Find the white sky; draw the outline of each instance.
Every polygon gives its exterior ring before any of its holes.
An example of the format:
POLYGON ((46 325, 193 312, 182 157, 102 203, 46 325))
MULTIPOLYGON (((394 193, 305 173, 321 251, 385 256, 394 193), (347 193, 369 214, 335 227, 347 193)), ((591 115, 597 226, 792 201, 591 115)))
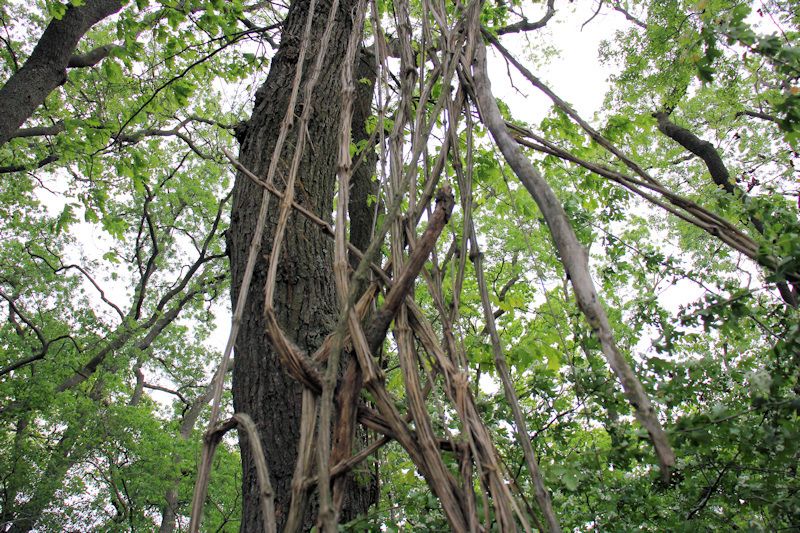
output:
MULTIPOLYGON (((600 63, 598 53, 601 42, 612 37, 616 30, 628 28, 630 24, 618 13, 611 11, 607 7, 581 30, 581 26, 592 17, 595 7, 594 2, 579 2, 567 4, 558 3, 556 14, 544 29, 528 34, 516 34, 501 36, 501 42, 537 76, 566 101, 570 103, 583 118, 590 120, 601 107, 608 88, 609 67, 600 63), (547 60, 541 55, 544 46, 554 46, 559 56, 547 60)), ((520 115, 514 118, 534 124, 539 122, 547 113, 552 105, 551 101, 511 68, 513 85, 507 81, 509 71, 503 58, 492 52, 489 59, 489 69, 494 94, 509 104, 512 110, 520 115)), ((541 5, 536 12, 531 6, 531 13, 543 12, 541 5)), ((531 14, 528 18, 533 21, 537 15, 531 14)))

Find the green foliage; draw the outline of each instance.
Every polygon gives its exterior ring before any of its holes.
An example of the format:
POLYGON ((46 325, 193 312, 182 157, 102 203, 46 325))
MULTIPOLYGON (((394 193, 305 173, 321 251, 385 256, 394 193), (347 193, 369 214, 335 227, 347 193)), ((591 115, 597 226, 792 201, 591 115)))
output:
MULTIPOLYGON (((32 514, 39 530, 151 530, 158 527, 167 490, 177 489, 180 515, 186 515, 200 439, 193 426, 202 427, 204 414, 183 435, 179 428, 192 403, 199 400, 208 381, 207 368, 219 358, 207 341, 226 290, 223 232, 226 226, 230 172, 218 163, 221 146, 232 147, 231 129, 242 109, 222 109, 218 91, 206 86, 212 74, 229 83, 248 77, 259 65, 225 49, 211 55, 220 45, 237 40, 236 2, 202 5, 202 20, 193 22, 172 7, 139 2, 124 9, 117 21, 96 27, 81 43, 82 53, 102 44, 121 44, 92 69, 71 69, 63 90, 53 92, 30 122, 64 125, 57 134, 40 139, 16 139, 0 149, 2 166, 32 166, 48 155, 57 154, 57 161, 38 175, 22 172, 4 176, 0 190, 2 201, 0 284, 7 310, 0 332, 0 392, 2 396, 0 468, 3 480, 2 520, 32 514), (177 395, 151 392, 144 383, 176 391, 177 395), (175 129, 192 141, 192 146, 177 136, 157 133, 175 129), (206 121, 185 120, 190 114, 206 121), (102 363, 88 369, 94 358, 102 363)), ((207 511, 208 527, 232 529, 239 508, 238 451, 227 444, 218 451, 211 496, 218 505, 207 511)), ((47 2, 49 16, 63 14, 67 4, 47 2)), ((17 6, 4 6, 4 21, 10 21, 17 6)), ((25 44, 11 41, 7 50, 19 51, 25 44)))
MULTIPOLYGON (((793 2, 767 1, 760 7, 725 0, 614 2, 641 17, 646 29, 633 24, 603 44, 602 58, 613 71, 606 105, 591 124, 665 187, 725 218, 759 243, 760 265, 747 261, 705 231, 654 208, 628 190, 556 155, 524 150, 556 193, 583 246, 621 351, 641 377, 679 457, 673 485, 659 482, 651 446, 602 356, 599 340, 582 316, 540 210, 497 153, 481 126, 459 129, 459 151, 471 157, 469 198, 505 356, 547 485, 565 530, 790 530, 800 527, 799 329, 797 312, 776 298, 776 283, 796 283, 800 265, 796 170, 800 114, 798 16, 793 2), (740 191, 730 196, 710 181, 706 164, 658 132, 652 112, 662 110, 715 147, 740 191), (766 14, 775 15, 781 31, 769 29, 766 14)), ((39 530, 143 531, 158 528, 168 491, 176 491, 180 516, 187 516, 206 411, 182 428, 194 403, 202 401, 217 354, 208 341, 218 318, 226 316, 228 273, 224 254, 231 173, 220 153, 234 147, 233 126, 248 115, 249 94, 268 66, 264 28, 284 16, 270 7, 253 12, 240 1, 155 2, 138 0, 81 41, 79 53, 112 43, 119 46, 93 68, 69 70, 66 84, 52 94, 26 125, 59 126, 55 133, 35 138, 15 138, 0 150, 0 277, 3 309, 0 327, 0 504, 3 520, 35 513, 39 530)), ((511 407, 502 391, 471 261, 464 257, 465 213, 458 208, 424 278, 441 282, 441 296, 421 276, 414 293, 441 336, 447 312, 455 318, 455 346, 463 351, 471 389, 508 472, 527 502, 534 502, 534 489, 512 426, 511 407)), ((450 528, 438 503, 403 449, 391 442, 377 454, 382 499, 369 514, 341 527, 348 531, 445 531, 450 528)), ((538 125, 515 119, 515 101, 499 102, 503 115, 579 158, 621 173, 631 170, 589 137, 563 109, 553 108, 538 125)), ((238 529, 240 466, 235 444, 225 440, 217 453, 204 526, 209 531, 238 529)), ((48 1, 29 14, 20 3, 3 3, 0 16, 12 28, 0 52, 2 75, 9 76, 48 21, 64 16, 69 3, 48 1)), ((437 383, 428 404, 437 435, 466 447, 462 424, 437 383)), ((515 20, 523 2, 483 2, 480 21, 495 30, 515 20)), ((405 414, 406 390, 391 341, 381 355, 388 386, 405 414)), ((463 192, 451 157, 446 168, 457 198, 463 192)), ((439 147, 431 140, 420 180, 436 159, 439 147)), ((461 468, 457 453, 445 451, 445 465, 456 474, 461 468)), ((388 20, 394 16, 393 3, 381 0, 376 7, 388 20)), ((373 148, 368 141, 350 144, 351 157, 373 148)), ((424 12, 417 2, 410 7, 416 23, 424 12)), ((437 370, 427 362, 419 374, 433 377, 437 370)), ((386 133, 395 125, 390 113, 382 122, 386 133)), ((374 133, 380 122, 371 116, 366 129, 374 133)))

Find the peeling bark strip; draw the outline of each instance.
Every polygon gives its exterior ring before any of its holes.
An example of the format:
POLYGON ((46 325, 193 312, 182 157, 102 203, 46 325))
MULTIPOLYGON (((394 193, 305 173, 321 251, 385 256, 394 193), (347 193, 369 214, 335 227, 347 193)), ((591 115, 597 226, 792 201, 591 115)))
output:
MULTIPOLYGON (((444 188, 437 195, 437 205, 423 234, 418 241, 399 278, 394 282, 381 307, 365 330, 365 334, 369 347, 369 351, 373 353, 377 352, 384 340, 389 326, 409 292, 415 280, 428 258, 451 215, 455 201, 449 188, 444 188)), ((267 314, 265 330, 270 339, 283 367, 283 371, 288 372, 293 378, 316 394, 320 394, 322 390, 322 378, 318 370, 313 365, 310 355, 283 334, 275 312, 271 311, 267 314)), ((319 347, 329 346, 331 335, 319 347)), ((362 313, 366 311, 365 307, 355 311, 362 313)))
MULTIPOLYGON (((595 333, 599 338, 604 355, 622 385, 625 396, 634 409, 636 417, 649 434, 654 446, 661 468, 662 479, 666 482, 670 480, 670 472, 675 463, 675 456, 655 411, 638 378, 616 346, 608 319, 594 287, 589 270, 586 252, 580 244, 561 204, 549 185, 523 154, 507 129, 491 91, 486 68, 486 57, 485 46, 479 46, 476 53, 476 63, 473 68, 474 90, 480 109, 481 117, 507 162, 536 202, 547 224, 566 270, 571 280, 578 305, 595 333)), ((479 36, 480 28, 475 26, 474 30, 479 36)))
POLYGON ((445 187, 439 191, 436 198, 437 204, 434 212, 425 231, 416 244, 414 251, 404 266, 403 270, 384 299, 384 303, 365 333, 371 352, 376 353, 385 338, 389 325, 397 313, 401 304, 409 293, 414 282, 422 267, 427 260, 441 232, 449 219, 455 204, 454 198, 449 187, 445 187))
POLYGON ((85 33, 101 20, 120 10, 123 4, 118 0, 88 0, 79 7, 70 5, 61 20, 52 20, 45 30, 32 53, 20 70, 11 76, 0 91, 0 146, 4 145, 20 127, 45 100, 52 90, 65 82, 67 68, 78 43, 85 33))
MULTIPOLYGON (((389 325, 401 309, 401 305, 410 291, 414 281, 423 267, 435 244, 450 217, 455 203, 450 188, 443 188, 437 196, 437 205, 422 236, 418 241, 402 272, 392 286, 375 318, 371 322, 363 338, 365 344, 355 341, 362 367, 366 376, 377 376, 379 371, 375 367, 371 356, 383 342, 389 325)), ((443 508, 454 529, 460 531, 465 530, 455 481, 442 464, 436 467, 441 461, 437 453, 433 456, 432 439, 428 447, 419 444, 399 415, 381 379, 367 379, 366 386, 375 397, 378 408, 400 443, 410 454, 438 497, 442 499, 443 508)), ((267 331, 284 365, 300 366, 309 356, 285 337, 272 311, 267 311, 267 331)))
POLYGON ((256 426, 248 415, 242 413, 238 413, 218 426, 214 432, 207 433, 205 437, 213 449, 217 447, 226 433, 237 426, 242 432, 248 435, 255 461, 258 483, 258 496, 264 520, 262 530, 266 533, 276 533, 276 524, 274 504, 274 491, 271 484, 268 467, 265 458, 265 453, 261 445, 256 426))

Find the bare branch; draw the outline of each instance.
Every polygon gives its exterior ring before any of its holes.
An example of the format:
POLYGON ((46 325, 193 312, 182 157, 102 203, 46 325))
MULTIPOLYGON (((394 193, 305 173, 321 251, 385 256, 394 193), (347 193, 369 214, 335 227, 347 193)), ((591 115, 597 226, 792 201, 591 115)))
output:
POLYGON ((499 35, 522 32, 533 31, 544 27, 555 14, 554 0, 548 0, 546 12, 541 19, 533 22, 528 21, 524 16, 522 21, 508 25, 497 30, 496 33, 499 35))
POLYGON ((737 188, 730 178, 730 174, 721 157, 712 143, 699 138, 687 129, 679 126, 670 121, 668 112, 659 111, 652 114, 657 119, 658 129, 665 135, 704 161, 715 184, 721 187, 729 194, 734 194, 737 188))
POLYGON ((501 378, 506 399, 511 407, 518 441, 521 445, 527 466, 533 482, 536 500, 551 533, 557 533, 561 531, 561 527, 554 511, 550 495, 545 485, 536 455, 533 449, 527 426, 511 376, 491 308, 491 303, 484 275, 482 255, 478 249, 478 242, 474 227, 470 226, 470 237, 471 252, 486 323, 491 341, 495 365, 501 378))
POLYGON ((602 8, 603 2, 603 0, 599 0, 598 3, 597 7, 595 11, 589 19, 584 22, 581 26, 581 31, 583 30, 585 26, 589 24, 599 13, 602 8))
MULTIPOLYGON (((263 181, 244 166, 227 150, 223 148, 223 152, 237 170, 241 172, 251 180, 279 199, 283 199, 284 193, 272 185, 263 181)), ((324 234, 330 237, 334 237, 334 231, 330 224, 326 222, 303 206, 296 202, 292 202, 292 207, 300 214, 319 227, 324 234)), ((360 250, 350 242, 347 242, 348 251, 360 259, 365 258, 365 253, 360 250)), ((388 279, 385 271, 379 266, 370 262, 370 268, 384 281, 388 279)))
POLYGON ((485 61, 486 54, 484 46, 479 46, 477 53, 478 61, 473 71, 475 96, 480 108, 481 117, 507 161, 536 202, 544 217, 574 289, 578 305, 592 328, 598 335, 604 355, 621 383, 625 394, 639 421, 648 430, 661 466, 662 479, 669 482, 671 470, 675 463, 675 456, 655 411, 638 378, 616 346, 607 316, 594 287, 589 270, 586 252, 581 245, 560 202, 549 185, 523 154, 507 129, 491 91, 485 61))
POLYGON ((777 124, 781 124, 781 119, 775 116, 765 113, 757 111, 747 110, 736 112, 736 117, 747 116, 773 122, 777 124))
POLYGON ((114 51, 120 50, 124 50, 124 46, 113 44, 108 44, 99 46, 83 54, 76 54, 70 57, 66 68, 89 68, 94 66, 107 57, 114 51))
POLYGON ((193 121, 203 123, 209 125, 220 127, 220 128, 233 131, 240 125, 238 124, 228 124, 224 123, 194 114, 190 114, 186 117, 193 121))
POLYGON ((448 221, 455 202, 449 187, 444 187, 437 195, 437 205, 425 231, 418 241, 401 274, 395 281, 389 292, 385 297, 383 305, 365 332, 371 352, 376 353, 385 336, 390 323, 404 300, 434 246, 439 235, 448 221))
POLYGON ((143 387, 148 389, 153 390, 164 392, 175 396, 183 403, 188 405, 190 403, 179 391, 175 390, 155 384, 151 384, 144 382, 143 387))
POLYGON ((59 121, 51 126, 41 126, 26 128, 20 128, 13 134, 12 138, 25 138, 43 136, 52 136, 65 131, 65 126, 63 121, 59 121))
POLYGON ((201 158, 207 160, 213 160, 213 157, 202 151, 187 134, 179 130, 185 125, 184 121, 174 128, 169 130, 157 129, 146 129, 127 134, 122 133, 114 136, 116 141, 134 144, 140 142, 145 137, 167 137, 174 136, 180 139, 197 155, 201 158))
MULTIPOLYGON (((714 183, 728 194, 739 198, 744 206, 748 206, 750 199, 747 193, 732 180, 730 174, 719 153, 713 144, 700 138, 686 128, 681 127, 670 121, 668 112, 660 111, 652 114, 657 120, 659 131, 704 161, 714 183)), ((789 305, 796 308, 798 306, 797 293, 798 282, 793 283, 794 290, 789 287, 785 281, 777 282, 777 288, 783 300, 789 305)), ((748 215, 751 223, 758 233, 764 235, 765 227, 761 218, 751 211, 748 215)))
POLYGON ((89 273, 89 272, 79 265, 75 264, 69 264, 61 267, 54 271, 57 273, 62 270, 74 269, 79 271, 95 288, 98 292, 102 301, 114 309, 120 318, 124 320, 125 316, 122 310, 115 304, 109 300, 107 298, 104 291, 89 273))

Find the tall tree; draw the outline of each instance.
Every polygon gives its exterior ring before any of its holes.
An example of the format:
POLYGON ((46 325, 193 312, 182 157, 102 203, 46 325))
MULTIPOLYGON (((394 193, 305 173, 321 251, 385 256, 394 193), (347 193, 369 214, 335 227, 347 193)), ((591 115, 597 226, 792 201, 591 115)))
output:
MULTIPOLYGON (((314 213, 332 213, 337 167, 342 61, 352 26, 354 2, 300 1, 291 3, 281 33, 280 47, 273 58, 268 77, 257 93, 253 113, 246 125, 240 153, 241 162, 258 176, 266 177, 286 115, 299 117, 305 107, 312 106, 311 119, 304 129, 296 118, 277 163, 276 184, 285 183, 300 135, 307 136, 308 144, 300 163, 295 193, 299 203, 314 213), (330 17, 334 18, 329 44, 310 102, 303 99, 305 85, 314 77, 314 69, 326 24, 330 17), (299 102, 289 105, 299 61, 302 74, 299 102), (309 34, 305 31, 309 16, 312 20, 309 34), (302 57, 300 47, 307 47, 302 57)), ((236 350, 233 378, 234 409, 249 414, 258 427, 274 481, 276 513, 280 530, 286 524, 301 428, 301 388, 281 365, 280 357, 267 336, 264 294, 268 263, 259 260, 253 274, 236 350)), ((300 214, 292 214, 278 268, 275 308, 281 327, 300 348, 314 353, 334 328, 338 315, 333 282, 333 242, 300 214)), ((230 238, 233 308, 237 302, 260 209, 262 187, 240 171, 234 186, 230 238)), ((255 467, 246 435, 241 433, 243 510, 241 531, 258 530, 263 523, 255 467)), ((346 521, 365 511, 374 500, 374 480, 351 484, 343 517, 346 521)), ((274 200, 260 249, 266 258, 271 254, 278 217, 274 200)), ((364 193, 360 205, 352 204, 358 220, 358 231, 368 233, 372 225, 364 193)), ((366 191, 373 175, 366 166, 358 187, 366 191)), ((362 93, 361 109, 371 102, 372 91, 362 93)), ((366 115, 362 110, 357 128, 363 131, 366 115)), ((375 76, 366 69, 368 85, 371 89, 375 76)), ((312 525, 310 514, 303 529, 312 525)))
POLYGON ((31 91, 0 99, 9 132, 0 148, 0 460, 0 530, 178 530, 324 530, 577 530, 791 529, 798 527, 798 427, 800 238, 795 185, 800 108, 799 22, 793 2, 649 1, 559 3, 317 0, 283 3, 210 0, 113 2, 46 0, 39 11, 19 2, 0 3, 0 68, 9 88, 26 78, 31 91), (620 28, 599 50, 611 74, 609 95, 597 116, 581 116, 542 71, 551 32, 604 32, 609 20, 620 28), (236 356, 209 375, 221 356, 207 342, 230 282, 236 356), (515 91, 540 93, 553 105, 540 120, 526 120, 518 97, 498 98, 510 69, 515 91), (240 441, 221 438, 235 427, 240 441))

